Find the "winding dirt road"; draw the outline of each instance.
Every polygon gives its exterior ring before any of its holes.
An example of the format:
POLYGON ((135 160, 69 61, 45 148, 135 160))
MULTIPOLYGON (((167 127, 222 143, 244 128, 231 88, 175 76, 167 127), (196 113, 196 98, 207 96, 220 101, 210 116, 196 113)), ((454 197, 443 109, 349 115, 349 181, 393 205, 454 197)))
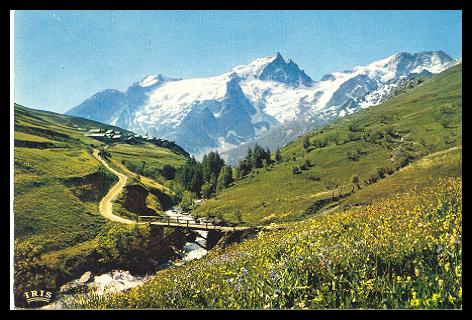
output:
POLYGON ((105 167, 119 178, 119 180, 108 192, 102 199, 99 204, 99 211, 101 215, 108 219, 112 221, 128 224, 136 224, 137 222, 117 216, 113 214, 113 202, 118 196, 122 191, 127 181, 127 176, 115 170, 108 165, 108 163, 101 158, 98 153, 98 150, 94 149, 93 156, 105 166, 105 167))
POLYGON ((117 171, 110 167, 108 163, 99 156, 99 151, 94 148, 93 156, 105 166, 110 171, 120 179, 108 192, 102 199, 99 204, 99 211, 101 215, 110 220, 113 221, 126 224, 144 224, 149 223, 155 225, 173 227, 185 227, 198 230, 210 230, 233 231, 251 229, 248 227, 229 227, 206 224, 178 222, 159 222, 155 221, 151 222, 138 222, 121 217, 113 214, 113 203, 122 191, 127 182, 128 176, 117 171))

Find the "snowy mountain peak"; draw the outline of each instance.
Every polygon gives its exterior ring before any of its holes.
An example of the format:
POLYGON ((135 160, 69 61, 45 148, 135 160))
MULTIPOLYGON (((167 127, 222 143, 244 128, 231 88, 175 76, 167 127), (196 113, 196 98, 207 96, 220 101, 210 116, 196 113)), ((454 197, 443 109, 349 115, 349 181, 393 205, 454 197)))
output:
POLYGON ((426 76, 440 72, 457 62, 442 51, 412 53, 401 52, 373 62, 367 65, 354 67, 348 70, 330 73, 322 77, 319 82, 315 82, 291 59, 286 59, 278 52, 274 55, 256 59, 248 64, 236 66, 229 72, 217 76, 205 78, 181 79, 168 78, 160 74, 147 76, 131 85, 126 91, 106 90, 94 95, 66 113, 116 125, 140 133, 148 132, 154 136, 174 141, 196 156, 212 149, 227 150, 271 134, 275 130, 281 130, 292 123, 305 123, 299 127, 307 128, 306 122, 321 123, 380 103, 408 77, 426 76))
POLYGON ((448 67, 448 66, 455 60, 442 51, 423 51, 416 53, 412 54, 407 52, 403 52, 393 55, 391 59, 390 63, 396 70, 397 76, 405 76, 409 73, 421 73, 424 69, 432 73, 437 73, 442 71, 448 67))
POLYGON ((163 84, 165 82, 170 81, 181 80, 179 79, 171 78, 165 77, 165 76, 161 74, 156 74, 158 75, 148 75, 144 77, 141 81, 136 84, 143 88, 147 87, 159 85, 163 84))
POLYGON ((315 83, 309 76, 305 74, 303 70, 299 69, 298 65, 290 59, 287 62, 278 51, 274 58, 263 68, 258 77, 261 80, 268 80, 282 83, 294 87, 303 86, 307 87, 311 86, 315 83))
POLYGON ((233 73, 237 74, 239 77, 248 79, 253 78, 258 78, 260 74, 266 66, 276 59, 277 59, 278 55, 273 55, 275 56, 271 56, 259 58, 246 65, 239 65, 235 67, 232 69, 233 73))
POLYGON ((240 65, 234 68, 233 69, 231 75, 235 74, 244 79, 257 79, 282 83, 286 85, 295 87, 302 86, 308 87, 314 84, 314 81, 300 69, 296 63, 291 59, 285 60, 281 53, 277 52, 275 55, 259 58, 246 65, 240 65))
POLYGON ((157 76, 148 75, 138 84, 142 87, 146 87, 154 84, 158 81, 157 76))

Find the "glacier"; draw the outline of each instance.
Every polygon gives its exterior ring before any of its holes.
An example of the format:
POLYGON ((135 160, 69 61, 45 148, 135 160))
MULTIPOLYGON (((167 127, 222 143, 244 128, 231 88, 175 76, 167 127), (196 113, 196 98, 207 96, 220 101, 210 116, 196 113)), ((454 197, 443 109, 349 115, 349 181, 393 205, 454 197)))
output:
MULTIPOLYGON (((315 81, 290 59, 286 60, 279 52, 271 56, 259 58, 248 64, 236 66, 228 72, 214 77, 189 79, 169 78, 162 75, 147 75, 140 81, 134 83, 124 92, 108 89, 97 93, 65 113, 119 126, 138 133, 174 141, 198 158, 210 150, 228 152, 259 140, 264 145, 264 137, 279 131, 278 137, 284 136, 283 131, 292 130, 294 134, 304 130, 304 126, 311 129, 313 125, 304 125, 305 122, 322 124, 332 119, 381 103, 395 87, 413 75, 427 75, 439 73, 457 62, 442 51, 426 51, 415 53, 401 52, 373 62, 365 66, 357 66, 347 70, 328 74, 315 81)), ((288 133, 287 138, 280 138, 278 145, 293 137, 288 133)))

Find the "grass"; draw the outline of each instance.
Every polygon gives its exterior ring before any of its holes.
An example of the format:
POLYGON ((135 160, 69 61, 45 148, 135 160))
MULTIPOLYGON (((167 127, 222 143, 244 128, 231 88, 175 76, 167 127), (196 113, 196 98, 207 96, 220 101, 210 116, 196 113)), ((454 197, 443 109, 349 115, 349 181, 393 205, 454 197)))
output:
MULTIPOLYGON (((169 149, 156 146, 150 143, 145 143, 136 145, 115 144, 106 149, 111 154, 111 162, 114 167, 128 176, 128 182, 125 191, 114 205, 114 209, 118 215, 133 219, 138 215, 163 215, 165 210, 171 205, 171 190, 160 182, 148 177, 133 172, 123 164, 123 161, 129 161, 135 167, 141 166, 143 161, 145 162, 146 171, 155 173, 165 165, 170 165, 176 168, 184 164, 186 160, 185 156, 176 153, 169 149)), ((159 181, 164 182, 165 179, 161 177, 159 181)))
MULTIPOLYGON (((15 139, 37 142, 51 142, 62 145, 62 148, 50 148, 42 149, 31 147, 14 147, 14 187, 15 239, 31 241, 45 253, 65 249, 80 243, 85 243, 94 238, 108 222, 98 214, 98 197, 85 202, 79 191, 89 190, 100 196, 114 183, 115 179, 106 174, 106 170, 91 154, 88 146, 91 141, 84 139, 82 133, 73 128, 57 122, 61 115, 54 116, 50 113, 45 113, 15 105, 15 139), (56 122, 50 122, 52 118, 56 122)), ((93 143, 99 144, 94 139, 93 143)))
POLYGON ((379 181, 376 184, 363 189, 356 192, 347 199, 344 204, 348 205, 369 204, 374 203, 389 194, 395 194, 407 192, 410 190, 418 189, 433 185, 439 180, 449 177, 462 178, 462 147, 454 147, 452 148, 429 155, 403 168, 393 176, 387 178, 379 181))
MULTIPOLYGON (((257 309, 390 308, 462 308, 462 178, 439 178, 433 185, 395 194, 389 194, 371 204, 367 204, 296 222, 285 223, 285 230, 264 232, 254 239, 222 249, 211 252, 200 260, 189 262, 181 267, 159 272, 155 278, 128 292, 96 298, 92 295, 76 299, 69 307, 78 308, 124 308, 257 309)), ((450 169, 447 159, 438 159, 438 165, 446 171, 450 169)), ((418 166, 410 168, 420 175, 425 168, 418 166)), ((388 177, 394 184, 399 175, 388 177)))
POLYGON ((144 167, 147 171, 152 172, 162 168, 165 165, 170 165, 176 168, 184 164, 187 158, 172 151, 172 150, 156 146, 147 142, 142 144, 134 145, 119 144, 113 145, 106 150, 111 154, 114 161, 120 163, 125 160, 128 161, 137 167, 141 167, 144 161, 144 167))
POLYGON ((307 150, 303 148, 304 135, 281 149, 284 162, 264 168, 258 169, 222 192, 218 196, 203 203, 194 211, 197 216, 219 216, 232 223, 238 223, 236 211, 241 211, 243 224, 250 225, 259 225, 304 219, 308 209, 316 201, 331 198, 335 189, 335 195, 353 189, 352 178, 356 174, 361 182, 375 175, 378 168, 398 169, 404 165, 405 154, 417 159, 435 152, 462 145, 462 66, 458 65, 426 80, 422 84, 399 95, 378 106, 373 107, 348 117, 342 118, 309 134, 311 145, 307 150), (292 174, 292 168, 301 166, 307 159, 313 166, 299 174, 292 174), (364 152, 354 161, 348 158, 348 153, 364 152), (326 143, 325 147, 316 146, 317 141, 326 143))
MULTIPOLYGON (((119 128, 80 118, 62 115, 44 111, 30 109, 19 105, 15 105, 15 140, 29 142, 22 147, 14 146, 14 209, 15 240, 28 242, 41 249, 43 263, 58 273, 60 278, 81 271, 81 265, 97 246, 96 237, 114 225, 99 214, 98 203, 117 179, 92 156, 92 147, 104 146, 102 142, 85 136, 77 127, 90 128, 102 128, 126 131, 119 128)), ((135 146, 118 144, 113 146, 112 157, 137 162, 143 159, 157 166, 163 166, 168 160, 173 166, 184 161, 182 157, 167 149, 147 143, 135 146)), ((163 209, 159 199, 151 192, 146 198, 146 205, 157 212, 163 209)), ((160 185, 146 177, 146 183, 155 187, 160 185)))

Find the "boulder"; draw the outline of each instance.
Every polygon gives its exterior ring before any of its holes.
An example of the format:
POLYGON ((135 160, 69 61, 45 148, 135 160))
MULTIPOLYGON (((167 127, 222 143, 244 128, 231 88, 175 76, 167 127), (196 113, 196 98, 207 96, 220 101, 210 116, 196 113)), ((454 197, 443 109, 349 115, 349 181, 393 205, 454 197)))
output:
POLYGON ((93 280, 93 276, 92 272, 88 271, 86 272, 80 277, 79 282, 79 283, 83 284, 91 282, 93 280))

